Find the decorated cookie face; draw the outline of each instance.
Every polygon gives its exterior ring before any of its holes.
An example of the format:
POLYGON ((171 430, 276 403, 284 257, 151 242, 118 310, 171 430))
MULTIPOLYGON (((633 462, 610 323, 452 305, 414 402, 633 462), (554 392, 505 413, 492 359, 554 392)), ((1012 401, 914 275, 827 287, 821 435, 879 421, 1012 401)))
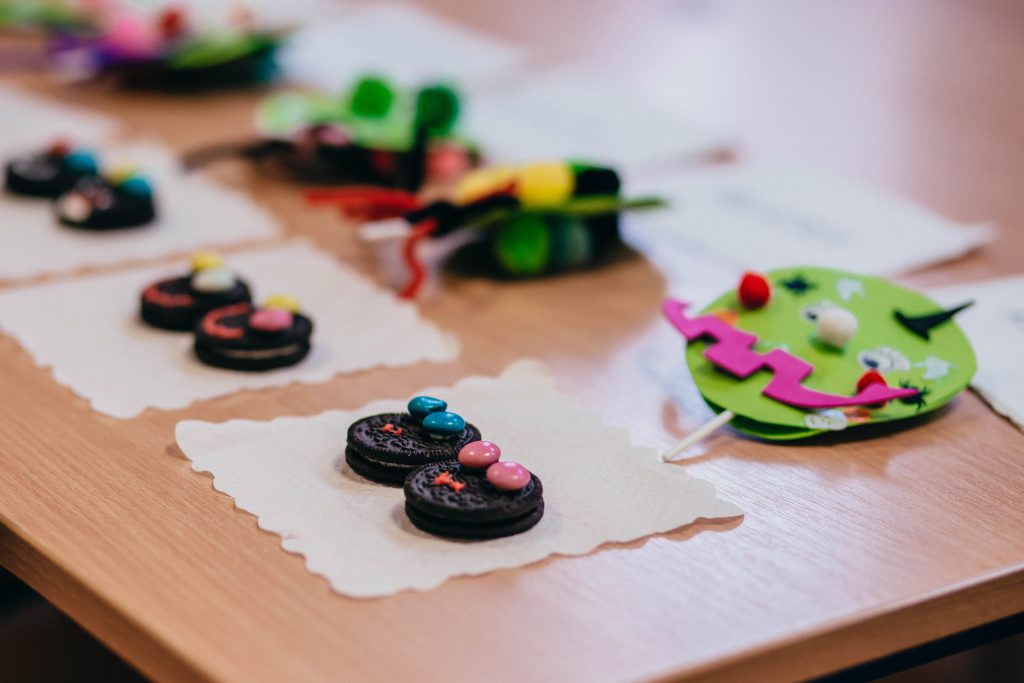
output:
POLYGON ((47 198, 55 198, 71 189, 80 179, 97 173, 97 164, 93 155, 81 150, 73 151, 65 143, 57 143, 41 153, 28 155, 13 159, 6 166, 6 189, 12 193, 28 196, 47 198))
POLYGON ((140 176, 133 175, 113 180, 97 175, 81 178, 70 190, 59 197, 56 202, 56 209, 59 220, 70 227, 94 230, 102 230, 135 227, 150 223, 155 217, 155 207, 151 188, 148 182, 140 176))
POLYGON ((450 412, 445 401, 432 396, 418 396, 410 400, 405 413, 388 413, 366 417, 356 421, 349 427, 345 455, 347 464, 352 471, 365 478, 385 485, 401 485, 409 473, 418 466, 433 462, 454 460, 466 444, 480 443, 481 434, 478 429, 456 413, 450 412))
POLYGON ((186 275, 153 283, 144 289, 141 298, 141 318, 149 324, 164 329, 185 331, 194 329, 199 320, 208 312, 216 308, 250 301, 249 287, 232 271, 224 266, 219 256, 212 252, 200 252, 192 258, 192 271, 186 275))
POLYGON ((495 462, 484 470, 466 466, 460 460, 423 465, 409 475, 404 484, 406 514, 410 522, 422 531, 440 536, 468 539, 487 539, 513 535, 527 531, 540 521, 545 510, 541 480, 517 463, 495 462))
POLYGON ((734 427, 760 437, 772 439, 798 438, 825 431, 908 418, 936 409, 964 390, 975 371, 975 357, 966 336, 940 306, 921 294, 882 279, 826 269, 804 267, 777 270, 766 274, 771 286, 771 299, 755 310, 742 305, 735 290, 725 293, 701 312, 692 312, 671 301, 665 303, 666 314, 689 339, 685 357, 699 390, 713 408, 735 412, 734 427), (927 325, 927 338, 913 327, 927 325))
POLYGON ((194 347, 197 357, 206 364, 229 369, 252 371, 261 371, 297 364, 309 354, 313 322, 301 313, 265 307, 256 308, 251 303, 239 303, 214 309, 203 316, 197 328, 194 347))

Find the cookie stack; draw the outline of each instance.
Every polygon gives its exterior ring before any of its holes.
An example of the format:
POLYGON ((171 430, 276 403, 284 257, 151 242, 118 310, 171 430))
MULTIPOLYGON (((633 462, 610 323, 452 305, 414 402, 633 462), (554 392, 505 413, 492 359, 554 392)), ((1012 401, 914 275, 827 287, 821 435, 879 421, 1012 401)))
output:
POLYGON ((140 315, 146 323, 162 329, 195 332, 194 353, 200 361, 210 366, 243 371, 261 371, 296 365, 310 353, 313 322, 299 311, 299 302, 293 297, 279 294, 269 297, 260 307, 253 304, 248 285, 226 266, 218 253, 201 252, 193 256, 190 273, 154 283, 144 289, 141 296, 140 315))
POLYGON ((500 460, 501 450, 495 443, 482 440, 480 431, 457 414, 449 411, 446 401, 430 396, 419 396, 410 400, 406 413, 384 413, 359 419, 349 427, 345 457, 348 465, 356 474, 378 483, 404 487, 406 513, 413 526, 439 536, 468 539, 490 539, 517 534, 532 528, 543 517, 544 505, 541 481, 520 464, 500 460))

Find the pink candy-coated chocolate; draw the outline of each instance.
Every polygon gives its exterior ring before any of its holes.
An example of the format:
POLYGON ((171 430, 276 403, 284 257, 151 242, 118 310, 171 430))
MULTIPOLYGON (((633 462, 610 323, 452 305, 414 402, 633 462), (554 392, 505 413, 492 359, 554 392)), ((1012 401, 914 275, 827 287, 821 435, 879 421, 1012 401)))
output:
POLYGON ((496 488, 507 491, 516 491, 524 488, 531 482, 531 474, 527 469, 518 463, 510 462, 496 462, 489 466, 486 472, 486 478, 496 488))
POLYGON ((252 313, 249 318, 248 323, 252 329, 263 332, 279 332, 287 329, 292 325, 293 317, 289 311, 278 309, 261 309, 252 313))
POLYGON ((500 448, 494 443, 487 441, 475 441, 465 445, 460 451, 458 455, 458 461, 463 465, 469 468, 480 469, 486 468, 499 460, 501 452, 500 448))

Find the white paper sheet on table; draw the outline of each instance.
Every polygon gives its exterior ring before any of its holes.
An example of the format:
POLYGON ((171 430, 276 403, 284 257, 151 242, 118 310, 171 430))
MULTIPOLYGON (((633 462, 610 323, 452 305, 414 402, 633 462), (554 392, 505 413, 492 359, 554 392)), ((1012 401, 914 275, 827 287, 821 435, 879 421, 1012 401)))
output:
POLYGON ((956 315, 956 320, 966 332, 974 347, 978 363, 978 369, 971 385, 998 413, 1008 418, 1020 428, 1024 430, 1024 358, 1019 351, 1024 348, 1024 274, 1013 277, 953 285, 929 290, 929 294, 942 304, 952 306, 973 300, 975 305, 956 315))
POLYGON ((413 6, 402 4, 381 4, 356 9, 307 25, 293 35, 279 58, 286 78, 317 88, 334 91, 348 87, 357 77, 366 72, 377 73, 408 86, 438 79, 451 79, 461 84, 511 72, 525 59, 525 49, 450 21, 413 6))
POLYGON ((17 152, 33 151, 46 146, 58 139, 64 139, 73 143, 102 140, 116 134, 120 126, 115 119, 102 114, 37 97, 12 87, 2 86, 0 90, 0 150, 4 157, 17 152))
POLYGON ((516 536, 480 542, 462 542, 433 537, 412 527, 405 517, 402 490, 372 483, 352 473, 342 458, 348 425, 362 416, 403 409, 407 400, 380 400, 351 411, 330 411, 309 417, 284 417, 268 422, 237 420, 219 424, 190 420, 177 424, 177 442, 196 470, 213 474, 215 488, 233 497, 237 506, 257 516, 261 528, 280 534, 284 550, 304 555, 309 571, 326 577, 336 591, 358 597, 384 596, 408 589, 431 589, 450 578, 530 564, 552 554, 579 555, 607 542, 623 542, 678 528, 699 519, 733 517, 743 514, 734 504, 718 499, 711 483, 690 477, 682 467, 661 463, 655 451, 632 445, 627 430, 611 427, 556 390, 551 372, 537 361, 519 361, 496 378, 470 377, 448 388, 431 387, 417 392, 442 397, 503 449, 503 457, 522 463, 543 480, 545 516, 532 530, 516 536))
POLYGON ((668 209, 649 214, 648 229, 695 243, 715 253, 722 263, 731 263, 735 271, 751 267, 761 269, 807 264, 881 275, 898 273, 961 256, 990 239, 989 227, 959 225, 907 200, 817 172, 782 166, 732 166, 706 171, 684 173, 645 184, 641 190, 662 195, 671 203, 668 209))
POLYGON ((183 253, 199 248, 268 239, 280 234, 276 220, 245 195, 198 173, 185 174, 172 151, 154 143, 141 142, 119 145, 103 145, 99 152, 103 168, 111 169, 126 165, 136 168, 153 183, 159 217, 153 224, 136 228, 101 232, 64 227, 56 219, 52 201, 0 193, 0 280, 10 280, 97 266, 183 253))
POLYGON ((285 245, 234 253, 225 258, 230 266, 248 282, 257 302, 276 292, 295 295, 315 324, 311 354, 296 366, 256 374, 206 367, 192 356, 192 334, 169 332, 149 327, 138 319, 139 296, 144 287, 159 279, 178 276, 189 269, 185 263, 143 268, 0 291, 0 328, 17 339, 40 365, 51 367, 56 380, 88 400, 96 411, 121 418, 133 417, 147 408, 174 409, 202 400, 242 390, 279 386, 294 382, 322 382, 337 374, 384 365, 401 366, 427 360, 442 361, 454 358, 458 350, 457 340, 421 318, 415 306, 374 285, 330 256, 299 240, 285 245))
POLYGON ((500 162, 545 159, 580 159, 620 167, 705 153, 723 144, 727 138, 720 132, 688 120, 685 114, 649 100, 625 83, 614 83, 582 67, 565 66, 524 75, 516 83, 472 94, 467 104, 466 132, 481 144, 488 158, 500 162))

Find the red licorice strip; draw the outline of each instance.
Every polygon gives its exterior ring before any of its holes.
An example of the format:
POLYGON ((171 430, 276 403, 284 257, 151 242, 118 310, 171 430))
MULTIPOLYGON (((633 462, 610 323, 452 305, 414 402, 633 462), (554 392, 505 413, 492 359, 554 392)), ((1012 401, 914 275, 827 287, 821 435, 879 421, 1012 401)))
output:
POLYGON ((426 219, 415 226, 403 245, 403 259, 410 271, 410 279, 398 295, 403 298, 414 298, 422 285, 426 275, 426 271, 416 254, 416 248, 419 242, 434 232, 437 228, 437 221, 433 219, 426 219))
POLYGON ((403 216, 421 207, 421 202, 415 194, 402 190, 371 187, 349 187, 345 188, 321 188, 309 190, 304 193, 305 200, 312 205, 335 205, 347 217, 362 220, 376 220, 403 216))

